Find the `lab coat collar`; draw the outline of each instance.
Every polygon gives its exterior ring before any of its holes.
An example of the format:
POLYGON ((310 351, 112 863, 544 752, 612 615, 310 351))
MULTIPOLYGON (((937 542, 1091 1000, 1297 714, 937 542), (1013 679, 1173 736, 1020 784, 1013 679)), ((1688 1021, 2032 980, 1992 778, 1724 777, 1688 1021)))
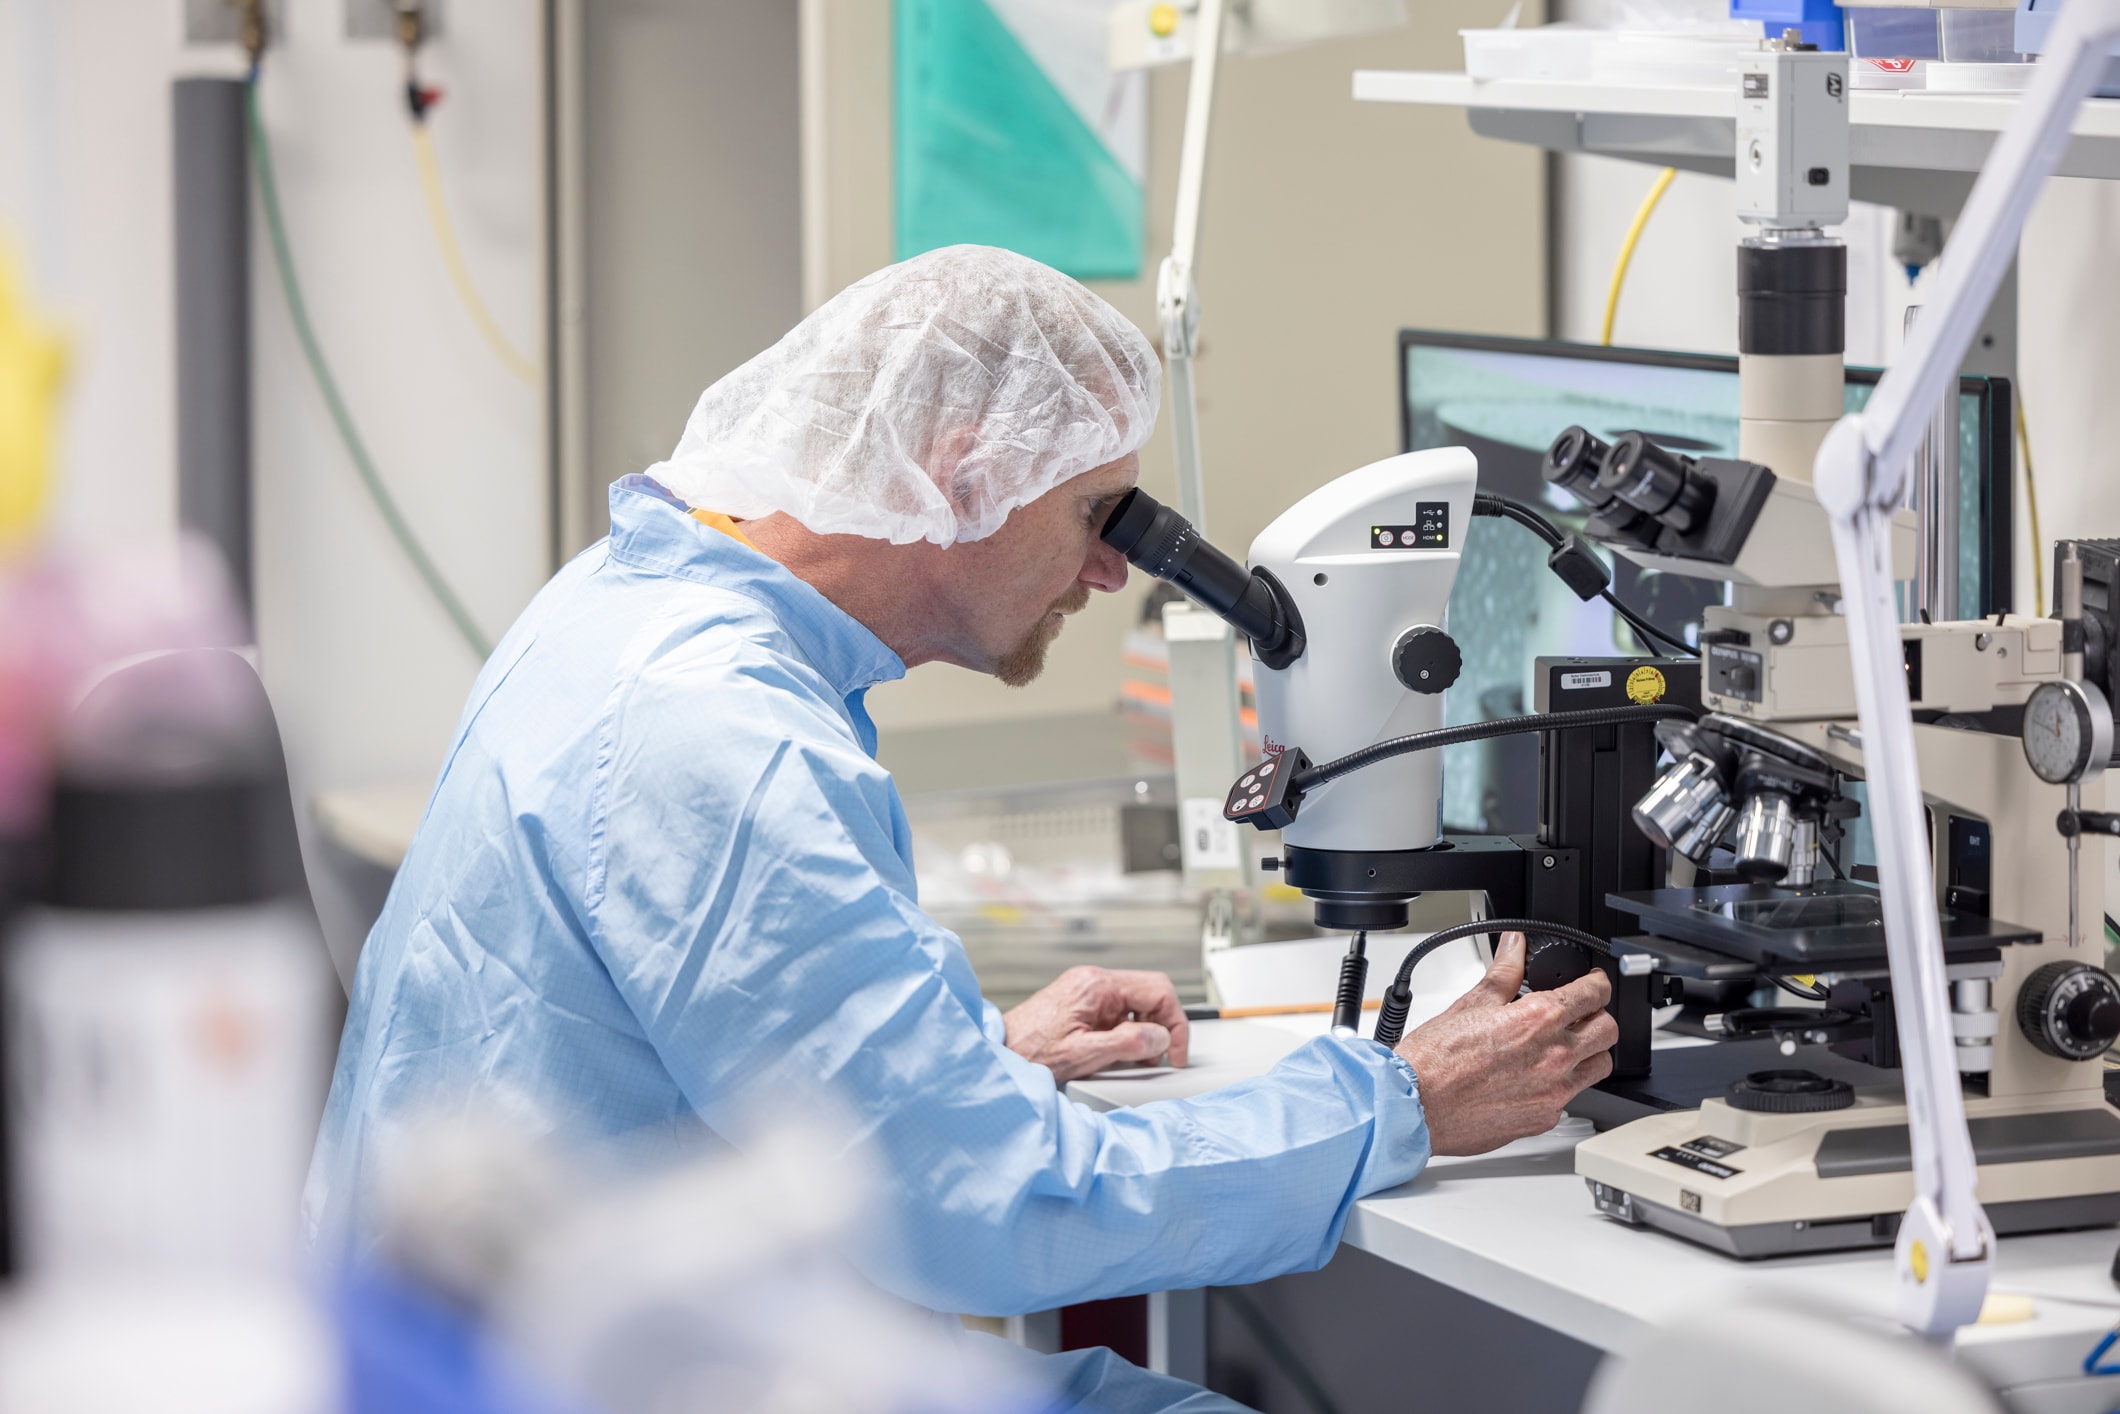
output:
POLYGON ((699 521, 659 483, 637 473, 614 482, 610 491, 611 557, 640 569, 728 589, 759 602, 789 634, 804 657, 842 696, 853 697, 875 684, 900 679, 906 674, 902 659, 868 628, 772 558, 699 521))

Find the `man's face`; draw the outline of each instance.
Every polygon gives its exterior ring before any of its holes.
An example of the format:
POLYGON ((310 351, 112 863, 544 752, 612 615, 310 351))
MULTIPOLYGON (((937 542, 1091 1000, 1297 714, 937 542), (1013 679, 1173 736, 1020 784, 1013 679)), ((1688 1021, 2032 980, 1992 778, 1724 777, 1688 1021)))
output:
POLYGON ((998 531, 983 540, 952 546, 946 553, 949 592, 961 629, 961 646, 953 657, 964 666, 990 673, 1011 686, 1023 686, 1039 676, 1048 648, 1069 615, 1085 606, 1092 590, 1115 592, 1125 585, 1128 568, 1124 557, 1101 541, 1099 534, 1114 505, 1138 480, 1138 457, 1130 455, 1076 476, 1010 514, 998 531))

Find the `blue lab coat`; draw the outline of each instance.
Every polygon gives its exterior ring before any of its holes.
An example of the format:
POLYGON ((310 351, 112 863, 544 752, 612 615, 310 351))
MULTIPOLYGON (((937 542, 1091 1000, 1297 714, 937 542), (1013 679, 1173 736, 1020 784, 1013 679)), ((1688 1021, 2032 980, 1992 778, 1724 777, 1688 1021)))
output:
POLYGON ((712 1134, 732 1142, 792 1104, 825 1103, 886 1176, 891 1251, 876 1273, 887 1287, 934 1309, 1001 1315, 1135 1292, 1250 1282, 1326 1262, 1355 1199, 1414 1177, 1430 1152, 1413 1071, 1373 1041, 1323 1038, 1305 1044, 1264 1077, 1195 1098, 1100 1114, 1062 1098, 1049 1071, 1012 1053, 957 938, 919 909, 908 822, 862 701, 868 687, 903 676, 903 663, 877 636, 773 560, 695 519, 653 482, 637 475, 612 487, 610 537, 578 556, 538 595, 479 675, 423 822, 362 955, 303 1207, 314 1240, 353 1241, 357 1199, 392 1121, 484 1100, 568 1134, 618 1138, 712 1134))

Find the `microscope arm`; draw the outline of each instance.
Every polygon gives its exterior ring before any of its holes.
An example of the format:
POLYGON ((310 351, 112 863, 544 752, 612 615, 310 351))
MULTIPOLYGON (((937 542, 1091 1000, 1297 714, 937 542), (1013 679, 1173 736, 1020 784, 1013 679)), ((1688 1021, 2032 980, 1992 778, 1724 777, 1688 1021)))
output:
POLYGON ((1938 289, 1863 413, 1842 418, 1821 445, 1814 467, 1814 492, 1829 515, 1841 580, 1900 1035, 1915 1187, 1896 1247, 1898 1311, 1908 1328, 1943 1342, 1979 1315, 1994 1257, 1995 1234, 1975 1195, 1977 1173, 1949 1027, 1945 973, 1891 572, 1891 517, 1932 411, 1953 383, 1984 312, 2012 259, 2032 204, 2069 143, 2073 119, 2107 63, 2107 50, 2120 32, 2120 0, 2071 0, 2058 17, 2051 46, 1979 177, 1937 268, 1938 289))

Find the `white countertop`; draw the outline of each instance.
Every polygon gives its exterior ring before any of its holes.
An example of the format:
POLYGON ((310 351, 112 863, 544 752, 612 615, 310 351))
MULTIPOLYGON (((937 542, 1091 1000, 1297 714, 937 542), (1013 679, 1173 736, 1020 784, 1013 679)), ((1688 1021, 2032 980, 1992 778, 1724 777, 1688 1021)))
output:
POLYGON ((433 785, 414 783, 318 790, 310 800, 313 816, 321 830, 340 846, 383 869, 395 870, 402 862, 423 815, 433 785))
MULTIPOLYGON (((1602 1349, 1623 1352, 1684 1309, 1742 1298, 1779 1298, 1892 1326, 1892 1270, 1889 1250, 1738 1261, 1654 1231, 1631 1229, 1596 1214, 1583 1180, 1572 1171, 1576 1133, 1555 1133, 1476 1158, 1434 1160, 1414 1182, 1357 1203, 1344 1242, 1602 1349)), ((2059 1379, 2069 1388, 2052 1409, 2103 1411, 2120 1402, 2120 1379, 2087 1383, 2079 1375, 2082 1358, 2120 1315, 2120 1291, 2108 1275, 2120 1228, 2004 1239, 1993 1289, 2032 1297, 2032 1320, 1970 1328, 1961 1334, 1961 1359, 2000 1389, 2059 1379)), ((1069 1095, 1100 1110, 1190 1095, 1259 1073, 1323 1027, 1323 1017, 1194 1023, 1194 1066, 1148 1078, 1095 1078, 1070 1084, 1069 1095)))

